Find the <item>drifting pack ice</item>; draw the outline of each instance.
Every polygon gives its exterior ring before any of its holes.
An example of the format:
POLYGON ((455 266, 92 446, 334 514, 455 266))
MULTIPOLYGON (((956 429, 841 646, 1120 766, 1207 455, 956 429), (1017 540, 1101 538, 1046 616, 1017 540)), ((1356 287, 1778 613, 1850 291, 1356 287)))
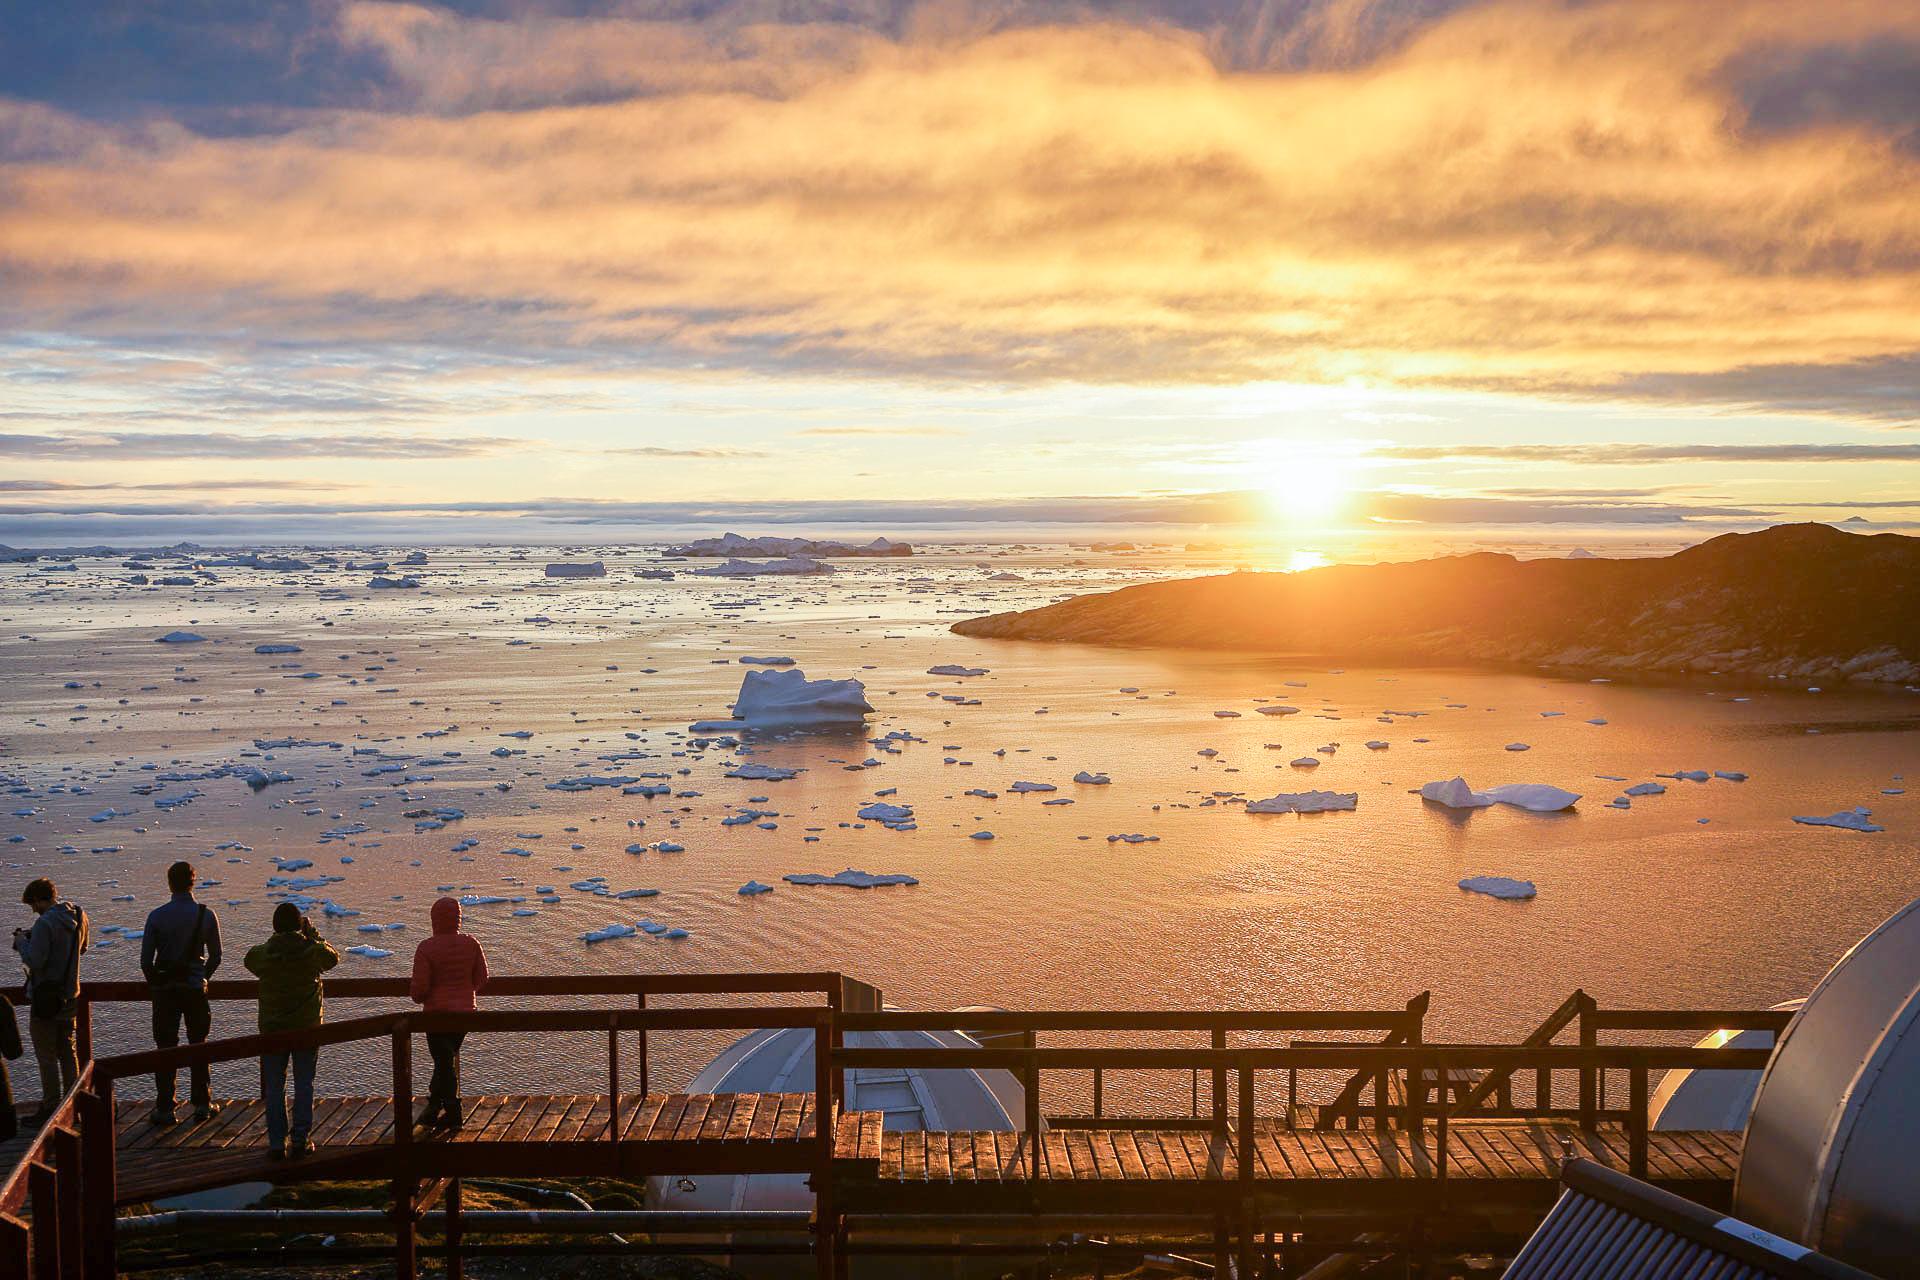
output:
POLYGON ((780 558, 787 557, 840 558, 912 555, 910 544, 894 542, 882 537, 865 544, 851 544, 828 540, 774 537, 745 538, 729 531, 720 537, 695 540, 686 544, 666 548, 666 555, 688 557, 747 557, 780 558))
POLYGON ((1498 804, 1505 804, 1535 812, 1555 812, 1572 808, 1581 797, 1577 794, 1545 784, 1511 784, 1490 788, 1483 792, 1476 792, 1459 776, 1450 780, 1429 782, 1420 789, 1421 799, 1452 808, 1483 808, 1498 804))

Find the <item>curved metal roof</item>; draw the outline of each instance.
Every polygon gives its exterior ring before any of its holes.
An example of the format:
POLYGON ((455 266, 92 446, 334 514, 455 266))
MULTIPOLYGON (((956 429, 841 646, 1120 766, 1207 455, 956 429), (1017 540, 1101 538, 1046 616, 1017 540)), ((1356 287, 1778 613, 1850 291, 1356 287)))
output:
POLYGON ((1911 1276, 1920 1246, 1920 1075, 1920 899, 1893 915, 1841 958, 1788 1027, 1762 1078, 1747 1127, 1734 1204, 1736 1213, 1758 1226, 1873 1272, 1911 1276))
MULTIPOLYGON (((1648 1103, 1651 1128, 1662 1130, 1708 1130, 1731 1131, 1744 1129, 1763 1073, 1759 1070, 1683 1069, 1666 1072, 1648 1103)), ((1695 1048, 1765 1049, 1774 1046, 1774 1033, 1764 1029, 1718 1029, 1697 1042, 1695 1048)), ((1772 1006, 1777 1010, 1799 1010, 1805 1000, 1795 999, 1772 1006)))

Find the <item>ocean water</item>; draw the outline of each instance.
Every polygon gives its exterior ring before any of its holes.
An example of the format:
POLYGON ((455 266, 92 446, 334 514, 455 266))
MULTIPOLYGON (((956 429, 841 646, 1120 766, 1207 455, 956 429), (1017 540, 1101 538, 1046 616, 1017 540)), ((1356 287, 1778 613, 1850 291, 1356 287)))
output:
MULTIPOLYGON (((698 579, 639 580, 655 551, 606 551, 606 579, 548 581, 541 550, 432 550, 418 591, 370 591, 367 571, 266 572, 226 567, 198 587, 133 588, 116 560, 0 567, 0 845, 6 902, 29 877, 48 873, 102 925, 138 929, 173 859, 194 860, 221 917, 233 977, 243 948, 267 935, 277 855, 341 880, 305 891, 359 915, 314 918, 337 946, 372 943, 392 958, 345 957, 340 974, 402 976, 440 887, 524 900, 466 911, 496 970, 529 973, 838 969, 872 983, 901 1007, 1384 1007, 1431 989, 1430 1038, 1479 1040, 1523 1034, 1576 986, 1613 1005, 1747 1007, 1804 994, 1853 940, 1920 891, 1920 812, 1903 779, 1920 770, 1920 702, 1912 692, 1698 680, 1641 685, 1516 671, 1354 668, 1313 659, 970 640, 946 630, 957 617, 1221 566, 1198 557, 971 546, 903 560, 841 561, 829 578, 698 579), (689 722, 724 717, 745 671, 741 656, 789 656, 811 677, 861 678, 876 709, 865 732, 692 745, 689 722), (1459 774, 1476 787, 1541 781, 1583 794, 1573 812, 1445 811, 1411 793, 1459 774), (1253 816, 1243 801, 1311 789, 1358 793, 1355 812, 1253 816), (915 875, 918 885, 859 890, 790 885, 782 875, 850 868, 915 875), (672 786, 671 797, 547 789, 579 775, 623 775, 672 786), (1461 891, 1460 878, 1485 873, 1533 880, 1538 897, 1513 903, 1461 891), (584 944, 583 931, 647 917, 690 932, 584 944), (293 775, 255 793, 236 777, 160 782, 238 762, 293 775), (1886 831, 1865 834, 1793 823, 1859 805, 1886 831), (855 818, 875 798, 913 807, 915 830, 855 818), (568 887, 591 876, 660 896, 616 902, 568 887), (726 779, 745 760, 803 771, 787 782, 726 779), (404 812, 443 805, 465 816, 423 831, 404 812), (1666 784, 1625 811, 1606 807, 1629 783, 1666 784), (1656 779, 1681 770, 1744 772, 1747 781, 1656 779), (988 668, 976 678, 927 675, 939 663, 988 668), (176 628, 207 637, 197 645, 154 642, 176 628), (256 655, 264 643, 299 644, 300 654, 256 655), (1110 785, 1073 784, 1080 770, 1107 774, 1110 785), (684 852, 625 851, 666 840, 684 852), (748 808, 775 816, 723 826, 748 808), (1021 779, 1058 790, 1015 795, 1021 779), (750 878, 776 892, 740 897, 750 878)), ((466 1090, 596 1088, 605 1076, 604 1039, 497 1036, 469 1047, 466 1090)), ((727 1037, 685 1033, 655 1043, 655 1086, 684 1083, 727 1037)), ((329 1050, 322 1091, 381 1088, 384 1052, 329 1050)), ((146 1044, 143 1008, 99 1014, 102 1052, 146 1044)), ((134 977, 138 943, 122 940, 87 957, 89 977, 134 977)), ((1184 1098, 1184 1081, 1109 1082, 1114 1101, 1184 1098)), ((222 1030, 250 1030, 250 1009, 221 1005, 222 1030)), ((248 1068, 221 1068, 221 1091, 249 1092, 248 1068)))

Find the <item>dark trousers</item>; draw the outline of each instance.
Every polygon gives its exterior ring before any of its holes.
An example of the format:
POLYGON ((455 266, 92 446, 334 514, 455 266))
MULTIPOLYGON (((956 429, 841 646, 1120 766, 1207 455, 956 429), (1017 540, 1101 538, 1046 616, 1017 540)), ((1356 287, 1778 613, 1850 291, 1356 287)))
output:
POLYGON ((41 1111, 50 1111, 59 1105, 79 1075, 76 1045, 76 1015, 69 1005, 60 1016, 49 1018, 29 1016, 29 1030, 41 1081, 41 1111))
POLYGON ((427 1033, 426 1040, 433 1065, 429 1085, 429 1102, 437 1104, 456 1104, 460 1101, 459 1080, 459 1051, 465 1035, 464 1031, 451 1033, 427 1033))
POLYGON ((317 1065, 317 1048, 264 1054, 261 1059, 261 1087, 269 1149, 279 1149, 289 1136, 297 1143, 309 1137, 312 1121, 314 1082, 317 1065), (286 1101, 287 1073, 290 1064, 293 1078, 293 1106, 290 1136, 286 1101))
POLYGON ((11 1085, 9 1069, 5 1058, 0 1056, 0 1141, 7 1141, 18 1135, 18 1118, 11 1085))
MULTIPOLYGON (((182 1023, 188 1044, 199 1044, 208 1038, 211 1020, 209 1002, 204 990, 196 987, 157 988, 152 991, 152 1031, 156 1046, 164 1048, 178 1046, 182 1023)), ((155 1071, 156 1109, 169 1114, 175 1107, 176 1070, 170 1067, 155 1071)), ((207 1064, 196 1064, 189 1068, 191 1101, 196 1110, 210 1105, 210 1070, 207 1064)))

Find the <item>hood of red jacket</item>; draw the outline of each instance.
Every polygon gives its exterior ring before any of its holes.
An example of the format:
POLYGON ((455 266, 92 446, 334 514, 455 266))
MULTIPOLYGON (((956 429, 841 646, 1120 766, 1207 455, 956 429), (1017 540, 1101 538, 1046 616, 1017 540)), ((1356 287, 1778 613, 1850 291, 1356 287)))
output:
POLYGON ((460 926, 461 912, 459 901, 450 896, 442 896, 431 906, 430 917, 434 935, 457 933, 460 926))

